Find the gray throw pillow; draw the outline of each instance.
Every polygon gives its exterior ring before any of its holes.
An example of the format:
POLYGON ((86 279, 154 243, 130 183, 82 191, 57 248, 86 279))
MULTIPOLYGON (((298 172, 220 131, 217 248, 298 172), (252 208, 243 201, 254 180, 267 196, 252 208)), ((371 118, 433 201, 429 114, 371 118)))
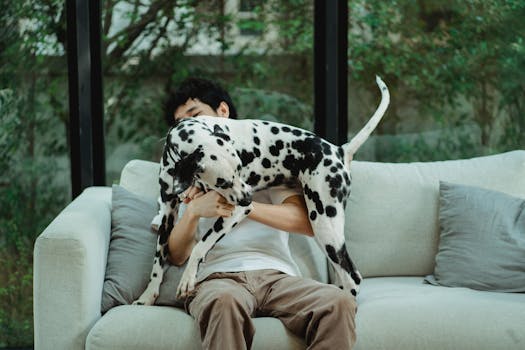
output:
MULTIPOLYGON (((120 186, 114 185, 112 189, 112 226, 105 278, 103 288, 101 308, 103 314, 111 308, 120 305, 130 304, 140 296, 147 286, 155 253, 157 236, 150 228, 150 222, 157 212, 157 202, 153 199, 149 199, 132 193, 120 186)), ((156 305, 181 306, 180 302, 175 297, 176 289, 184 268, 170 265, 165 273, 159 296, 156 301, 156 305)))
POLYGON ((440 182, 440 209, 439 218, 441 233, 434 274, 426 277, 426 282, 452 287, 466 287, 478 290, 504 292, 525 292, 525 200, 495 191, 474 187, 440 182))

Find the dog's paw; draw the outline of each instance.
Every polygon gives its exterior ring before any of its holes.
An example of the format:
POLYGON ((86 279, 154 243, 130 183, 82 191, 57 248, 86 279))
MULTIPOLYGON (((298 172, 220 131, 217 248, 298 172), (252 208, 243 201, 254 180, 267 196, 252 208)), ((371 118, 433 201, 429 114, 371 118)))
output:
POLYGON ((196 264, 191 261, 189 261, 179 283, 177 290, 177 298, 184 298, 188 296, 190 292, 191 292, 195 289, 196 281, 197 270, 198 264, 196 264))
POLYGON ((159 291, 152 288, 147 288, 145 292, 136 300, 131 304, 134 305, 146 305, 148 306, 153 305, 159 294, 158 292, 159 291))
POLYGON ((196 280, 195 274, 186 273, 187 271, 186 269, 186 271, 183 275, 177 289, 177 297, 180 298, 184 298, 188 296, 195 288, 196 280))

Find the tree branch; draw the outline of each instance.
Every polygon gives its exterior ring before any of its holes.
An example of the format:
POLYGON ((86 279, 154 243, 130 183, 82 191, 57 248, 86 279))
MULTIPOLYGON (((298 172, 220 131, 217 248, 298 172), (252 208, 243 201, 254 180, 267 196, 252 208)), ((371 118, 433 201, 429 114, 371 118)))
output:
POLYGON ((146 13, 142 15, 141 19, 137 22, 132 24, 118 33, 108 40, 108 44, 118 40, 121 37, 125 37, 121 43, 117 44, 114 50, 108 54, 110 61, 114 62, 120 60, 125 52, 132 46, 134 42, 142 33, 148 24, 155 21, 159 12, 164 8, 174 6, 173 1, 165 0, 159 0, 152 3, 150 7, 146 13))

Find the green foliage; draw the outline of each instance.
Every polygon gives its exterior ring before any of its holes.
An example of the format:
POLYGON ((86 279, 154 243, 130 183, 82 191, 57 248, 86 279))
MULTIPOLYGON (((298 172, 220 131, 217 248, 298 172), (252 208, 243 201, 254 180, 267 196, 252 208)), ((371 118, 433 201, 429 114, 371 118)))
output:
POLYGON ((64 86, 56 74, 49 74, 54 65, 43 53, 44 46, 54 51, 56 42, 50 34, 55 19, 48 17, 48 10, 57 5, 57 1, 47 1, 45 6, 23 2, 3 2, 0 17, 0 125, 0 230, 0 263, 2 267, 0 277, 0 347, 30 346, 33 342, 32 299, 32 283, 33 265, 32 252, 35 239, 65 204, 68 198, 69 184, 61 182, 56 173, 63 174, 63 169, 59 170, 58 157, 63 156, 67 150, 64 124, 67 102, 64 86))
POLYGON ((461 114, 446 116, 451 122, 474 122, 481 127, 481 143, 490 153, 525 146, 525 115, 523 110, 525 91, 525 70, 523 38, 525 34, 525 5, 524 1, 490 0, 452 0, 437 2, 416 2, 409 0, 386 2, 378 0, 350 0, 351 26, 349 52, 350 66, 353 78, 359 82, 367 81, 372 71, 383 75, 393 91, 394 108, 385 120, 400 120, 402 116, 396 115, 396 90, 406 90, 411 99, 417 100, 420 114, 438 114, 446 108, 459 108, 465 98, 472 107, 472 112, 465 116, 461 114), (497 137, 493 132, 498 123, 505 115, 507 128, 504 137, 497 137))
POLYGON ((33 336, 32 319, 32 248, 36 238, 65 204, 68 198, 68 185, 60 182, 56 174, 61 172, 55 159, 48 155, 53 149, 53 142, 43 142, 36 135, 38 129, 46 130, 52 124, 45 116, 26 114, 24 110, 34 110, 26 105, 37 102, 23 98, 16 98, 12 90, 0 90, 0 148, 1 152, 0 165, 4 170, 0 176, 0 264, 3 270, 0 279, 0 346, 10 346, 31 345, 33 336))

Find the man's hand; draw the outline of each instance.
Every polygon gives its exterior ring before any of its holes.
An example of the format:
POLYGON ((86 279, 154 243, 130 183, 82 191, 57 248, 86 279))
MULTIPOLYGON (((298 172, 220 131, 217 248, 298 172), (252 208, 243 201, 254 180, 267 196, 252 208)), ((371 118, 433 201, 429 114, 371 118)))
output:
POLYGON ((187 209, 191 215, 198 217, 228 217, 232 215, 232 212, 235 207, 234 205, 228 203, 226 199, 216 191, 210 191, 206 193, 200 190, 199 188, 192 186, 186 192, 186 197, 183 202, 187 204, 187 209))

